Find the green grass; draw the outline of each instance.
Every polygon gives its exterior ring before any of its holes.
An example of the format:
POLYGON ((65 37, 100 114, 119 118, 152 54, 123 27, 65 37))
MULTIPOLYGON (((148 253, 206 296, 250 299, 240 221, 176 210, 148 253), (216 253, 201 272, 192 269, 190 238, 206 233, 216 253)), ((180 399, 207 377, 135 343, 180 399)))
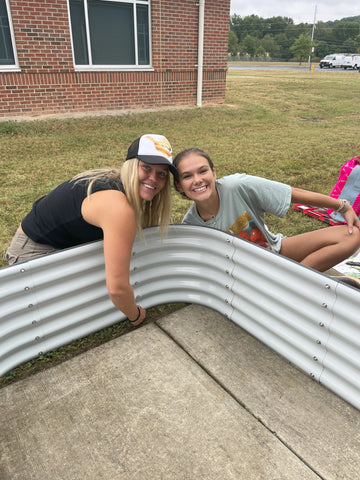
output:
MULTIPOLYGON (((219 176, 239 171, 257 175, 328 194, 337 180, 340 166, 347 160, 359 153, 359 125, 358 100, 360 92, 359 75, 335 71, 302 71, 230 70, 228 76, 225 105, 129 114, 117 116, 97 116, 78 119, 42 120, 27 122, 0 122, 0 249, 1 259, 0 266, 4 266, 3 255, 11 238, 24 215, 28 212, 34 200, 62 181, 79 172, 90 168, 120 165, 132 140, 144 133, 161 133, 167 136, 172 144, 175 153, 190 146, 197 146, 205 150, 212 156, 219 176)), ((0 380, 1 385, 63 360, 123 333, 127 328, 117 325, 74 343, 15 369, 0 380)), ((290 210, 285 219, 267 218, 267 223, 272 230, 292 235, 324 226, 322 223, 290 210)), ((173 192, 173 223, 180 222, 190 203, 173 192)), ((149 322, 176 307, 164 306, 149 310, 149 322)))

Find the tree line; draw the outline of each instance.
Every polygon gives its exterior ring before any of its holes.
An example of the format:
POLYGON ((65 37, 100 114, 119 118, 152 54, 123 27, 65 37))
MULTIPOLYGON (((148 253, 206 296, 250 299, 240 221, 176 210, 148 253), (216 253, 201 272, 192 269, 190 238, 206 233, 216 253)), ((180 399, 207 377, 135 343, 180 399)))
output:
POLYGON ((316 23, 313 31, 313 24, 303 23, 295 25, 293 19, 286 17, 273 17, 265 19, 255 15, 242 17, 234 13, 230 18, 229 43, 228 51, 230 56, 243 58, 276 59, 287 61, 291 59, 302 61, 310 55, 319 59, 331 53, 360 53, 360 16, 344 18, 340 20, 324 22, 320 21, 316 23))

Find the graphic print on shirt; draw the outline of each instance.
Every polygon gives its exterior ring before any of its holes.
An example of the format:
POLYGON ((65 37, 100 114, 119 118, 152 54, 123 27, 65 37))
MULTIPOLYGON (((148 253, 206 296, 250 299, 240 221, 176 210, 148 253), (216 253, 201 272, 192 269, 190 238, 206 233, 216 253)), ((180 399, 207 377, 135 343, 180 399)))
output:
POLYGON ((268 247, 268 243, 265 237, 261 231, 256 225, 254 221, 252 220, 250 215, 245 211, 227 230, 227 232, 238 236, 266 248, 268 247))

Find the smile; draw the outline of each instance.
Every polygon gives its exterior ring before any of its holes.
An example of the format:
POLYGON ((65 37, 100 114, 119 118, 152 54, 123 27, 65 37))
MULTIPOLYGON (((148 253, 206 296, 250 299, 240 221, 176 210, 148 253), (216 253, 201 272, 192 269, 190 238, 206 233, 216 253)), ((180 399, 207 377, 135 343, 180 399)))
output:
POLYGON ((143 186, 146 188, 153 190, 155 190, 155 187, 145 183, 143 183, 143 186))
POLYGON ((194 192, 202 192, 206 190, 207 188, 207 186, 204 186, 200 187, 193 189, 194 192))

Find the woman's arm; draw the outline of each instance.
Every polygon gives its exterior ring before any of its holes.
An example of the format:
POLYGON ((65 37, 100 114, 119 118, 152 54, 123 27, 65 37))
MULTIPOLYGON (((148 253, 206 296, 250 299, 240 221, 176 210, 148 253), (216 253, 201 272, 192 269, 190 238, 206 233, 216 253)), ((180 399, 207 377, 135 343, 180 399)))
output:
MULTIPOLYGON (((294 203, 299 203, 317 207, 322 207, 330 209, 336 211, 340 208, 342 204, 341 200, 325 195, 314 192, 292 187, 292 194, 291 201, 294 203)), ((352 232, 353 225, 354 226, 360 229, 360 221, 353 209, 350 205, 349 208, 344 212, 342 214, 349 228, 349 233, 353 233, 352 232)))
POLYGON ((134 212, 123 193, 115 190, 102 190, 94 193, 84 200, 82 206, 82 213, 83 217, 87 222, 99 227, 103 230, 104 240, 104 256, 105 262, 106 282, 109 296, 115 306, 127 316, 131 320, 138 319, 132 325, 139 325, 145 318, 146 314, 146 310, 136 304, 133 290, 130 284, 129 275, 131 253, 136 233, 136 221, 134 212))

